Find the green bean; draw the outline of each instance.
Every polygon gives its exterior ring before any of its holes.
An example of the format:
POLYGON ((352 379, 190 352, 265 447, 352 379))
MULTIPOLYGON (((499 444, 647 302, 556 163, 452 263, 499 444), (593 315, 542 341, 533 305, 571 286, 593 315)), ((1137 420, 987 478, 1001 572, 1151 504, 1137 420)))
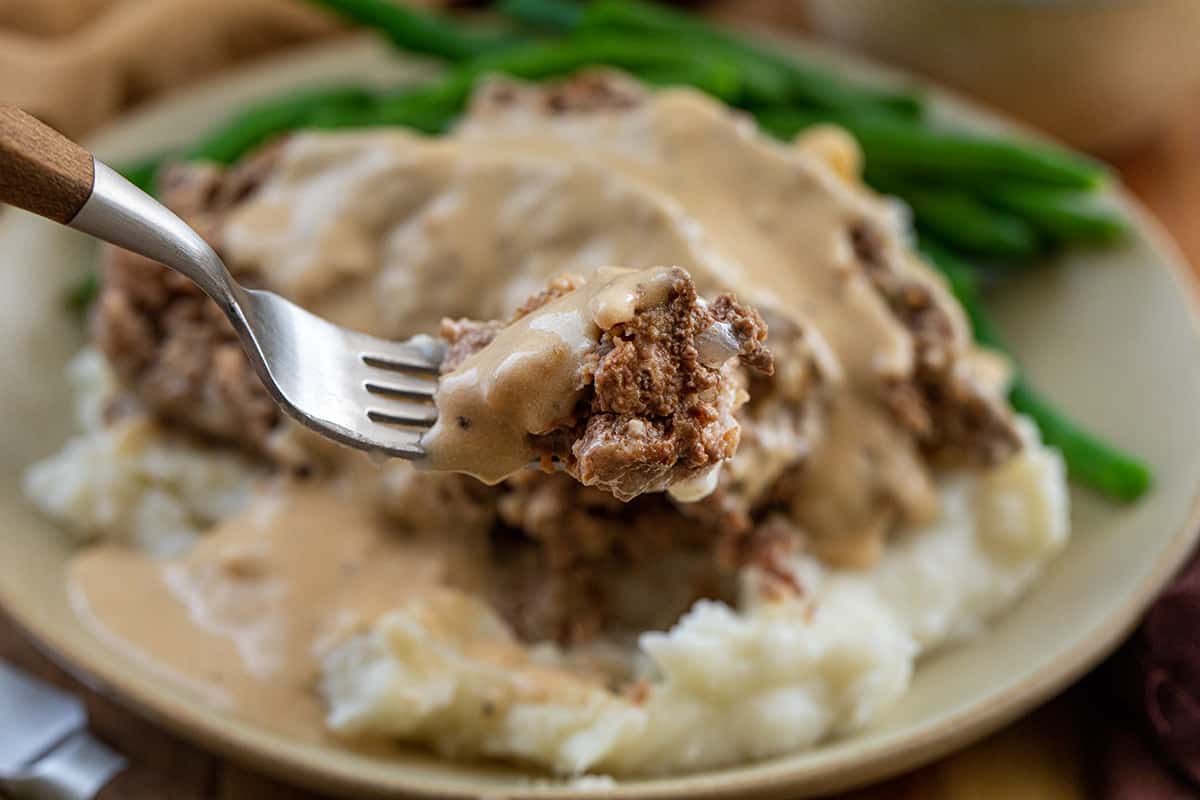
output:
POLYGON ((595 39, 633 41, 643 43, 648 50, 671 49, 671 58, 680 63, 637 67, 637 76, 655 85, 688 85, 707 90, 710 85, 717 89, 716 96, 729 102, 784 103, 789 100, 789 79, 786 70, 766 62, 759 56, 749 57, 735 53, 727 47, 717 54, 720 46, 707 41, 700 48, 693 43, 682 43, 678 35, 654 25, 612 25, 604 20, 583 25, 587 12, 584 5, 566 0, 503 0, 500 5, 501 12, 520 23, 544 30, 576 34, 564 41, 574 43, 595 39), (727 62, 723 71, 730 75, 738 74, 742 89, 736 97, 730 94, 731 79, 697 79, 695 60, 712 59, 715 54, 727 62))
POLYGON ((462 61, 484 52, 504 48, 515 43, 518 39, 508 32, 479 30, 440 15, 389 0, 307 0, 309 2, 327 9, 352 22, 378 30, 393 44, 400 49, 455 61, 462 61))
POLYGON ((1035 391, 1019 374, 1010 392, 1010 399, 1014 408, 1032 418, 1041 432, 1046 443, 1059 449, 1067 464, 1069 476, 1117 500, 1132 501, 1141 497, 1150 487, 1152 480, 1150 471, 1146 465, 1100 440, 1068 419, 1035 391))
POLYGON ((318 110, 336 108, 347 110, 366 107, 373 98, 373 93, 362 87, 343 87, 311 90, 286 96, 250 107, 233 117, 190 148, 184 151, 184 158, 194 161, 206 161, 222 164, 231 164, 256 147, 281 134, 293 130, 318 110))
POLYGON ((399 127, 411 129, 429 135, 438 135, 448 132, 454 121, 456 115, 446 114, 437 114, 422 110, 404 108, 402 105, 389 107, 375 107, 353 110, 347 113, 317 112, 300 126, 303 130, 315 130, 362 129, 384 127, 399 127))
MULTIPOLYGON (((747 90, 737 99, 738 105, 785 105, 792 102, 799 93, 795 87, 795 81, 786 68, 765 59, 760 54, 744 52, 728 42, 716 41, 707 36, 699 39, 694 35, 680 34, 669 27, 665 29, 652 25, 625 25, 595 15, 582 28, 584 34, 629 37, 638 37, 649 43, 673 42, 691 55, 701 54, 720 55, 734 62, 747 83, 747 90)), ((588 12, 599 8, 594 4, 588 12)))
MULTIPOLYGON (((1034 421, 1046 443, 1059 449, 1067 465, 1070 476, 1114 499, 1124 501, 1136 500, 1147 491, 1152 481, 1150 470, 1142 462, 1110 445, 1070 420, 1037 392, 1017 367, 1009 396, 1014 408, 1034 421)), ((917 245, 927 258, 946 275, 955 295, 967 314, 977 341, 996 350, 1008 352, 998 331, 983 308, 970 267, 932 240, 923 237, 917 245)))
POLYGON ((900 170, 885 170, 872 163, 866 171, 867 181, 882 191, 903 196, 912 191, 962 192, 969 191, 977 202, 1003 215, 1018 217, 1047 240, 1062 244, 1078 243, 1109 244, 1119 241, 1129 233, 1128 225, 1121 212, 1108 198, 1098 193, 1043 185, 1028 181, 995 178, 988 182, 955 180, 962 177, 951 173, 943 173, 934 180, 900 170))
POLYGON ((461 104, 448 97, 444 80, 413 88, 407 88, 388 94, 380 95, 364 106, 319 108, 303 119, 298 127, 318 129, 394 126, 410 128, 428 134, 440 134, 448 130, 461 109, 461 104))
POLYGON ((371 105, 378 108, 387 109, 398 107, 414 112, 421 111, 430 114, 454 114, 462 111, 464 98, 461 93, 457 74, 465 69, 461 67, 456 70, 440 78, 412 86, 408 86, 377 96, 371 105))
POLYGON ((1070 190, 1008 182, 998 182, 982 191, 985 202, 998 208, 1019 215, 1055 241, 1067 243, 1076 242, 1108 244, 1121 240, 1128 234, 1129 228, 1125 218, 1105 198, 1070 190))
POLYGON ((736 65, 730 59, 719 54, 700 53, 686 43, 648 40, 641 36, 589 35, 573 39, 526 45, 476 59, 464 65, 445 86, 446 101, 464 102, 481 76, 490 73, 500 73, 527 79, 538 79, 568 74, 584 67, 605 65, 618 67, 635 74, 660 70, 675 70, 688 76, 688 83, 720 97, 731 97, 739 94, 741 77, 736 65))
MULTIPOLYGON (((286 95, 250 106, 233 116, 177 155, 184 160, 231 164, 256 147, 277 136, 295 129, 319 110, 338 109, 345 112, 367 106, 373 99, 372 91, 359 87, 336 86, 313 89, 286 95)), ((123 175, 145 191, 153 193, 159 170, 169 156, 161 155, 123 166, 119 170, 123 175)))
POLYGON ((158 155, 123 165, 118 168, 118 172, 137 187, 148 193, 154 193, 158 171, 166 156, 158 155))
POLYGON ((902 171, 915 177, 953 177, 955 185, 982 190, 1000 177, 1065 188, 1093 189, 1102 184, 1107 174, 1103 165, 1082 156, 1045 145, 988 137, 948 130, 936 130, 924 125, 865 115, 807 112, 790 109, 768 109, 755 113, 760 125, 778 138, 789 139, 799 131, 814 124, 833 123, 846 128, 859 142, 869 165, 885 170, 902 171))
POLYGON ((956 249, 974 255, 1003 259, 1032 257, 1039 251, 1039 239, 1036 230, 1021 218, 1005 212, 987 207, 965 192, 954 190, 917 188, 913 186, 881 184, 868 177, 868 181, 881 190, 899 197, 911 208, 918 227, 925 229, 956 249))
MULTIPOLYGON (((913 116, 920 115, 921 103, 914 95, 866 88, 844 81, 829 71, 800 63, 720 30, 688 14, 650 4, 626 0, 601 0, 585 7, 565 0, 504 0, 501 11, 521 23, 545 30, 642 37, 649 45, 660 46, 665 42, 685 43, 688 54, 722 55, 734 62, 744 86, 739 105, 756 105, 801 102, 825 108, 867 110, 913 116)), ((655 67, 653 79, 661 81, 668 69, 655 67)))
POLYGON ((579 27, 584 15, 584 8, 581 4, 567 0, 503 0, 499 4, 499 10, 509 18, 538 29, 562 33, 571 31, 579 27))
POLYGON ((997 259, 1026 258, 1038 252, 1040 242, 1036 229, 1018 216, 1008 212, 989 207, 964 191, 953 188, 918 185, 892 172, 867 167, 864 175, 866 182, 881 192, 893 195, 905 201, 912 211, 917 228, 925 231, 960 252, 997 259))
POLYGON ((784 56, 763 45, 750 43, 687 13, 635 0, 597 0, 588 6, 582 21, 583 29, 619 32, 638 32, 655 36, 664 41, 688 42, 692 48, 709 52, 721 52, 735 58, 746 74, 755 76, 755 86, 773 86, 772 91, 762 96, 750 95, 749 103, 768 103, 774 97, 785 97, 789 103, 798 103, 822 108, 855 111, 871 111, 908 117, 920 116, 922 108, 921 99, 910 93, 864 87, 845 80, 828 70, 784 56))
POLYGON ((94 270, 90 270, 66 290, 64 297, 64 301, 68 309, 75 313, 82 314, 88 310, 99 294, 100 286, 98 275, 94 270))
MULTIPOLYGON (((461 107, 461 102, 447 96, 446 80, 428 86, 405 90, 381 96, 363 87, 337 87, 316 89, 288 95, 249 107, 232 117, 179 155, 183 160, 231 164, 256 147, 275 137, 300 128, 335 128, 401 125, 429 133, 444 133, 461 107)), ((124 166, 123 174, 145 190, 151 191, 164 156, 124 166)))
POLYGON ((636 78, 653 87, 664 88, 685 86, 701 90, 726 102, 730 102, 739 95, 741 86, 738 71, 730 64, 724 75, 718 67, 700 74, 690 66, 652 68, 644 67, 636 70, 636 78))

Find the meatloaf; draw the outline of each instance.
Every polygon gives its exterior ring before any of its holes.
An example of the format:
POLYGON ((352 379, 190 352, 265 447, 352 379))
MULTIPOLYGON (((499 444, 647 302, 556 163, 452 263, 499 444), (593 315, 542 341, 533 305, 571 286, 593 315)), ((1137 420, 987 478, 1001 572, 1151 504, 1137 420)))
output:
MULTIPOLYGON (((532 454, 549 466, 553 461, 586 486, 601 487, 625 502, 640 494, 668 490, 709 475, 736 452, 739 432, 734 412, 746 399, 737 362, 765 377, 773 373, 773 358, 764 345, 768 330, 760 315, 725 293, 709 304, 700 299, 687 271, 676 267, 637 272, 602 270, 587 288, 581 278, 559 278, 522 305, 508 323, 446 320, 441 331, 449 346, 443 374, 471 376, 470 392, 483 385, 489 393, 486 410, 479 415, 447 405, 439 393, 439 407, 458 449, 471 456, 481 451, 493 462, 502 446, 489 436, 490 419, 511 420, 525 415, 531 396, 551 392, 557 363, 569 358, 572 370, 563 376, 570 400, 536 423, 523 425, 517 435, 526 435, 532 454), (564 339, 544 334, 568 315, 592 331, 582 348, 563 348, 564 339), (611 319, 613 294, 635 292, 638 300, 618 322, 611 319), (597 314, 597 304, 609 304, 597 314)), ((445 436, 438 426, 430 437, 435 455, 445 436)), ((703 487, 695 487, 695 494, 707 494, 703 487)), ((518 457, 513 466, 526 466, 518 457)))
MULTIPOLYGON (((650 92, 623 76, 602 71, 539 87, 497 80, 482 87, 457 133, 434 144, 402 135, 374 154, 412 164, 429 154, 436 169, 420 174, 431 197, 405 197, 407 216, 376 229, 412 236, 450 225, 456 206, 436 201, 452 190, 497 203, 519 193, 526 171, 482 159, 475 184, 451 184, 475 151, 519 153, 527 138, 569 164, 588 141, 586 187, 597 185, 603 171, 628 170, 643 189, 659 171, 668 176, 652 186, 656 204, 626 218, 641 238, 662 232, 655 244, 689 271, 671 275, 670 299, 602 331, 562 418, 530 438, 534 454, 558 463, 567 474, 522 470, 490 487, 461 475, 420 472, 398 464, 381 483, 381 508, 401 531, 450 530, 477 537, 500 565, 492 600, 525 638, 579 641, 602 631, 656 624, 622 602, 628 580, 670 582, 661 564, 682 575, 680 595, 728 597, 737 571, 750 564, 781 592, 804 591, 781 566, 789 552, 802 549, 843 567, 869 567, 895 532, 938 513, 937 477, 943 469, 985 469, 1007 460, 1022 446, 1010 408, 971 374, 971 339, 956 305, 937 277, 914 257, 866 187, 813 154, 788 155, 753 132, 746 119, 695 95, 650 92), (790 229, 813 223, 776 203, 753 207, 757 222, 714 246, 724 217, 744 209, 710 208, 712 257, 700 265, 674 255, 710 256, 671 227, 673 210, 690 202, 674 177, 711 177, 717 170, 670 162, 676 151, 666 145, 676 135, 703 136, 726 147, 745 147, 740 163, 753 167, 755 196, 817 197, 807 208, 822 225, 801 235, 790 229), (756 251, 781 260, 760 274, 723 272, 725 256, 756 236, 770 245, 756 251), (804 279, 837 291, 811 299, 787 286, 799 303, 729 284, 731 276, 756 289, 807 269, 804 279), (653 491, 717 464, 715 491, 691 504, 653 491), (847 352, 859 338, 886 328, 893 349, 847 368, 847 352), (705 362, 702 346, 715 323, 728 333, 738 357, 717 367, 705 362), (757 312, 724 295, 733 287, 757 312)), ((273 458, 270 441, 282 423, 220 314, 194 287, 158 266, 114 252, 95 317, 95 337, 125 387, 145 408, 174 427, 273 458)), ((580 215, 550 216, 562 229, 509 213, 513 225, 537 228, 536 236, 494 227, 496 247, 476 246, 523 290, 506 298, 497 321, 450 320, 440 330, 449 347, 443 369, 449 377, 512 325, 582 288, 577 279, 562 278, 520 303, 550 272, 521 284, 519 269, 551 260, 519 248, 528 242, 560 255, 591 252, 602 221, 580 215)), ((287 198, 276 146, 228 170, 196 165, 171 172, 161 196, 223 252, 228 220, 276 182, 277 197, 287 198)), ((470 254, 453 249, 443 258, 398 258, 392 277, 445 267, 470 254)), ((270 272, 222 253, 240 279, 273 289, 270 272)), ((308 164, 316 182, 334 162, 308 164)), ((373 146, 365 139, 340 141, 343 150, 373 146)), ((624 208, 639 197, 628 192, 617 197, 624 208)), ((430 235, 405 242, 446 244, 430 235)))

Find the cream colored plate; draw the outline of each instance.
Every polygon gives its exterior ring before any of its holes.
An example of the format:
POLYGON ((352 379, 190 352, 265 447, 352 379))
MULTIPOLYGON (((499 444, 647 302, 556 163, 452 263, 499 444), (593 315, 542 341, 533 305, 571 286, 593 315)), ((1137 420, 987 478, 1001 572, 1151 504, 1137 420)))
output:
MULTIPOLYGON (((1048 269, 1033 272, 997 299, 1000 319, 1034 379, 1071 414, 1148 459, 1158 476, 1155 491, 1140 504, 1119 508, 1080 490, 1074 493, 1074 540, 1025 600, 984 639, 923 661, 909 695, 872 730, 807 753, 702 775, 630 782, 590 797, 795 797, 862 784, 925 762, 994 729, 1063 687, 1111 649, 1184 557, 1197 532, 1197 487, 1200 480, 1200 341, 1197 308, 1182 260, 1170 242, 1140 210, 1131 207, 1139 233, 1121 249, 1075 253, 1048 269)), ((57 448, 72 427, 62 365, 83 339, 78 324, 61 311, 60 293, 95 253, 82 237, 15 211, 0 214, 0 344, 0 599, 7 610, 65 663, 153 719, 214 750, 292 781, 348 794, 385 793, 440 797, 576 797, 579 791, 505 767, 444 762, 418 752, 385 762, 326 747, 298 744, 224 715, 157 679, 146 666, 118 655, 82 628, 71 612, 62 579, 70 550, 65 536, 36 514, 18 491, 22 467, 57 448)), ((287 87, 343 78, 387 80, 423 72, 363 40, 314 51, 192 92, 119 124, 93 142, 100 156, 119 161, 187 138, 242 102, 287 87)), ((1003 127, 1002 122, 947 97, 938 106, 983 128, 1003 127)))

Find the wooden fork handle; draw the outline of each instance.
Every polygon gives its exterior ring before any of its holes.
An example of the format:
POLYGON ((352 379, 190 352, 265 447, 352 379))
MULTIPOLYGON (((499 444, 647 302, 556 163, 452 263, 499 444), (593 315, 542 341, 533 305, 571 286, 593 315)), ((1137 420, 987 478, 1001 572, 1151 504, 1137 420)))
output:
POLYGON ((89 152, 30 115, 14 107, 0 104, 0 202, 15 206, 63 224, 69 224, 92 194, 94 180, 94 160, 89 152))

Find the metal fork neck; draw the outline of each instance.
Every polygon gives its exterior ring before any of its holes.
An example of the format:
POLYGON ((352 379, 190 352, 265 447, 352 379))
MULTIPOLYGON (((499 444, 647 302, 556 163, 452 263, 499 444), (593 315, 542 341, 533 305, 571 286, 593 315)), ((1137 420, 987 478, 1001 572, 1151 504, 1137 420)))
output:
POLYGON ((222 261, 208 244, 175 214, 99 160, 94 160, 95 180, 91 196, 68 226, 171 267, 193 281, 226 311, 236 310, 239 290, 222 261))

